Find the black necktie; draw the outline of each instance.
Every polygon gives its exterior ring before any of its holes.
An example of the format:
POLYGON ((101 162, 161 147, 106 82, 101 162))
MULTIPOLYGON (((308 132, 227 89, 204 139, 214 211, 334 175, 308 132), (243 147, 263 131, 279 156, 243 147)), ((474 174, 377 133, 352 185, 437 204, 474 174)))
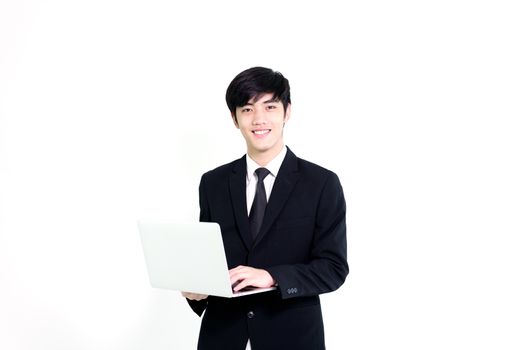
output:
POLYGON ((266 194, 264 185, 263 181, 266 176, 271 173, 265 168, 259 168, 254 172, 257 174, 258 180, 256 187, 256 191, 255 195, 250 212, 249 217, 251 232, 253 240, 257 237, 262 223, 267 202, 266 194))

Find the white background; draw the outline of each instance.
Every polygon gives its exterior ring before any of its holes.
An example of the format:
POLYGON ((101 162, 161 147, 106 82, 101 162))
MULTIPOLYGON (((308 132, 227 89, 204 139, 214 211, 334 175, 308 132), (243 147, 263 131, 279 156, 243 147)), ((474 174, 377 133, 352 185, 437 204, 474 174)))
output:
POLYGON ((349 278, 341 289, 322 298, 328 349, 516 349, 515 255, 516 171, 515 157, 516 13, 510 1, 291 1, 114 1, 0 0, 0 349, 104 350, 194 349, 200 321, 177 293, 150 289, 135 221, 144 216, 197 220, 197 188, 201 173, 243 155, 246 147, 230 118, 223 98, 230 79, 242 70, 259 64, 281 71, 291 82, 293 108, 284 139, 297 155, 334 170, 341 178, 348 204, 349 278))

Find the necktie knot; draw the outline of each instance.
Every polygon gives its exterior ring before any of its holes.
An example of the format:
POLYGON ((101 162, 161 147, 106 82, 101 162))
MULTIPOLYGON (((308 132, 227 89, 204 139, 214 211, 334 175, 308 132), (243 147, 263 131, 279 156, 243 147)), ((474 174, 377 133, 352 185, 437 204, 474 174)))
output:
POLYGON ((266 176, 270 174, 270 171, 268 169, 261 167, 263 168, 258 168, 255 170, 255 174, 256 172, 258 178, 258 182, 259 182, 263 181, 266 176))

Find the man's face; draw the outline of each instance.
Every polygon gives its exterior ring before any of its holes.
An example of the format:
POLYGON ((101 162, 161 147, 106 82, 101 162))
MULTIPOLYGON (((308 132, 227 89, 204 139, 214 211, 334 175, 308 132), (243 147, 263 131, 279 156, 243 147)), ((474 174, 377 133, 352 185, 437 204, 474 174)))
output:
POLYGON ((248 153, 252 156, 257 156, 269 154, 276 155, 283 148, 283 129, 284 123, 290 118, 290 104, 285 112, 282 102, 273 99, 273 93, 266 93, 257 100, 252 99, 244 106, 236 108, 236 121, 234 120, 235 125, 241 132, 247 144, 248 153))

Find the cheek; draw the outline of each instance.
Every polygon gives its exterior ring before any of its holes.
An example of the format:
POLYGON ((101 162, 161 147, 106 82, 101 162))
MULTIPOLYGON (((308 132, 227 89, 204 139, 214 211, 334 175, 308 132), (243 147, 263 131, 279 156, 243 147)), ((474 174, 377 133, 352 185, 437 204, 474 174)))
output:
POLYGON ((280 128, 280 130, 283 126, 285 122, 286 121, 282 118, 278 119, 275 123, 276 128, 280 128))
POLYGON ((240 131, 242 135, 246 140, 251 138, 251 136, 249 135, 247 131, 242 128, 240 128, 240 131))
POLYGON ((239 125, 239 128, 244 129, 248 128, 250 125, 249 118, 240 116, 237 120, 237 124, 239 125))

